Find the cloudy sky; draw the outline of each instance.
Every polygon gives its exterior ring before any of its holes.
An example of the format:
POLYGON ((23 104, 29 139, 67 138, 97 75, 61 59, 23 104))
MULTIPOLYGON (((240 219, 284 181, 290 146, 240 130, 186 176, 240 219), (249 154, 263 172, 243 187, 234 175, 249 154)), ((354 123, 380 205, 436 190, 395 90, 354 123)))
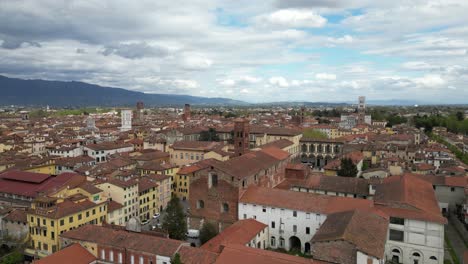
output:
POLYGON ((58 0, 0 0, 0 74, 27 79, 74 80, 150 93, 172 93, 214 97, 225 97, 254 102, 293 100, 322 101, 353 101, 359 95, 365 95, 370 99, 398 99, 448 103, 468 103, 468 0, 462 0, 268 0, 228 0, 224 1, 194 0, 187 1, 175 0, 90 0, 86 1, 58 0))

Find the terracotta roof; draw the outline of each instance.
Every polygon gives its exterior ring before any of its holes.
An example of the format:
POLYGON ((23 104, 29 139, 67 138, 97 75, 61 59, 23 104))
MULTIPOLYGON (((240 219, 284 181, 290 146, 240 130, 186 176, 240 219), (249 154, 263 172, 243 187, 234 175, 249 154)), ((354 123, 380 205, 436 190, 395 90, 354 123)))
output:
POLYGON ((215 263, 216 260, 218 256, 219 255, 215 253, 201 248, 197 248, 186 246, 184 246, 180 248, 178 252, 180 256, 181 262, 185 264, 210 264, 215 263))
POLYGON ((369 195, 369 185, 367 180, 361 178, 341 177, 336 177, 321 175, 313 175, 304 180, 291 182, 291 187, 303 187, 316 190, 328 191, 344 193, 353 194, 365 195, 369 195))
POLYGON ((108 210, 107 210, 109 213, 113 211, 117 210, 124 207, 123 206, 123 205, 114 201, 115 200, 110 200, 108 203, 108 210))
POLYGON ((287 147, 292 146, 294 143, 291 141, 287 139, 281 139, 259 146, 262 148, 275 147, 281 149, 283 149, 287 147))
POLYGON ((31 183, 37 184, 43 182, 49 178, 52 177, 48 174, 39 173, 20 171, 10 171, 0 174, 0 178, 7 179, 9 180, 22 182, 31 183))
POLYGON ((65 263, 70 264, 88 264, 92 263, 98 259, 86 249, 79 244, 75 243, 53 254, 39 260, 33 261, 34 264, 61 264, 65 263))
POLYGON ((207 152, 217 148, 222 148, 223 144, 219 142, 205 141, 175 141, 171 146, 172 149, 194 150, 195 150, 207 152))
POLYGON ((99 150, 97 151, 104 150, 111 150, 123 148, 133 147, 133 145, 131 144, 125 143, 107 142, 102 142, 104 143, 94 144, 90 144, 83 146, 85 147, 94 150, 99 150))
POLYGON ((114 229, 108 226, 84 225, 76 229, 67 232, 60 235, 61 237, 71 239, 77 241, 83 241, 96 243, 102 246, 109 246, 121 248, 126 248, 126 249, 164 256, 171 257, 184 242, 176 240, 149 235, 141 233, 131 232, 120 229, 114 229))
POLYGON ((15 209, 12 211, 2 219, 15 222, 27 223, 27 215, 25 210, 19 209, 15 209))
POLYGON ((223 162, 212 161, 211 166, 215 167, 220 170, 226 173, 239 179, 253 175, 265 169, 267 169, 285 160, 289 157, 289 153, 279 149, 275 148, 269 148, 259 151, 253 151, 248 153, 241 156, 235 157, 223 162))
POLYGON ((375 204, 386 208, 380 209, 391 216, 441 223, 446 223, 447 221, 441 214, 435 195, 432 184, 429 182, 422 179, 417 175, 409 174, 405 174, 400 176, 394 176, 384 179, 383 184, 377 185, 374 200, 375 204))
MULTIPOLYGON (((328 215, 325 221, 311 240, 314 243, 338 241, 346 241, 354 245, 356 249, 368 255, 375 257, 379 259, 383 259, 387 237, 388 224, 389 224, 388 218, 382 216, 374 213, 371 211, 353 210, 351 211, 340 212, 328 215)), ((351 259, 355 258, 355 253, 351 256, 337 256, 333 253, 331 257, 325 252, 317 252, 321 257, 320 259, 325 261, 336 262, 337 257, 351 258, 351 259)))
POLYGON ((48 209, 45 214, 44 209, 40 208, 32 209, 27 213, 31 214, 35 214, 43 216, 47 216, 48 218, 57 219, 80 212, 82 212, 106 203, 107 202, 99 203, 94 203, 88 200, 80 201, 72 201, 71 197, 63 201, 48 209))
POLYGON ((324 263, 322 262, 313 260, 301 257, 266 250, 248 247, 242 245, 232 244, 227 244, 223 249, 215 263, 218 264, 240 264, 238 263, 247 264, 313 264, 324 263))
POLYGON ((154 187, 158 187, 158 184, 152 181, 145 177, 143 177, 138 180, 138 192, 142 192, 150 189, 154 187))
MULTIPOLYGON (((0 175, 0 193, 6 193, 20 195, 34 198, 40 193, 50 193, 59 190, 68 186, 71 188, 76 186, 86 181, 86 177, 73 173, 63 173, 57 176, 53 176, 47 175, 47 179, 38 183, 34 182, 30 182, 7 179, 2 177, 5 173, 0 175)), ((15 179, 20 178, 19 174, 15 174, 15 179)), ((27 177, 31 177, 29 173, 27 177)))
POLYGON ((268 226, 253 219, 246 219, 244 220, 240 220, 226 228, 219 234, 210 240, 203 244, 201 248, 208 250, 213 252, 220 253, 222 248, 221 246, 227 244, 234 244, 245 245, 248 243, 268 226))
POLYGON ((246 203, 269 206, 280 208, 310 212, 328 214, 357 208, 366 209, 373 207, 372 201, 364 199, 358 199, 346 197, 329 196, 310 193, 292 191, 288 190, 274 189, 254 186, 250 186, 245 192, 240 199, 240 203, 246 203))

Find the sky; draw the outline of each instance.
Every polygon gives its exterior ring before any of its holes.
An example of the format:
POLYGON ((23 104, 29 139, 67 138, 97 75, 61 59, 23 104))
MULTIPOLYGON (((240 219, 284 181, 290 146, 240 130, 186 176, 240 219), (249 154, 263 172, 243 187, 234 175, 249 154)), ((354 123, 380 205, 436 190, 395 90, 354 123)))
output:
POLYGON ((468 0, 462 0, 274 0, 188 0, 91 0, 85 1, 63 0, 0 0, 0 74, 16 78, 79 81, 149 93, 184 94, 209 97, 223 97, 253 102, 296 101, 323 101, 327 102, 356 101, 359 95, 364 95, 370 100, 398 99, 434 103, 468 103, 468 0))

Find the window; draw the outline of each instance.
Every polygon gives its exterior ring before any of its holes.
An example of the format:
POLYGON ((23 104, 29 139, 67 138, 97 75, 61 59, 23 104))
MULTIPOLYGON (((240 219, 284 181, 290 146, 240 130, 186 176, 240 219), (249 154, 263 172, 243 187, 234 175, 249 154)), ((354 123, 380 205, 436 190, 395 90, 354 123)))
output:
POLYGON ((402 241, 400 242, 404 241, 404 232, 402 231, 390 229, 389 239, 395 241, 402 241))
POLYGON ((51 239, 53 239, 54 241, 55 237, 55 233, 53 232, 51 232, 51 239))
POLYGON ((273 235, 271 238, 270 245, 273 247, 277 246, 276 245, 276 239, 273 235))
POLYGON ((96 214, 96 210, 94 208, 92 211, 93 216, 94 215, 96 214))
POLYGON ((273 220, 271 223, 271 228, 275 228, 275 222, 273 220))
POLYGON ((310 228, 308 227, 306 227, 306 234, 310 234, 310 228))
POLYGON ((60 226, 63 226, 64 224, 64 219, 61 219, 60 222, 60 226))
POLYGON ((293 232, 297 232, 297 225, 293 225, 293 232))
POLYGON ((453 187, 451 187, 451 192, 455 192, 455 188, 453 187))
POLYGON ((214 187, 216 187, 218 184, 218 178, 217 174, 211 173, 209 176, 209 188, 214 187))
POLYGON ((114 260, 114 255, 112 249, 109 253, 109 259, 112 263, 114 260))
POLYGON ((247 219, 247 215, 245 214, 243 214, 243 219, 247 219))
POLYGON ((52 219, 51 224, 51 226, 54 227, 54 221, 52 219))
POLYGON ((197 208, 200 209, 204 208, 204 201, 202 200, 198 200, 197 203, 197 208))
POLYGON ((223 203, 222 206, 222 212, 227 213, 225 212, 229 212, 229 205, 227 203, 223 203))
POLYGON ((46 223, 46 219, 43 219, 43 224, 45 227, 46 223))
POLYGON ((101 249, 101 259, 104 260, 105 260, 105 250, 103 249, 101 249))
POLYGON ((293 217, 297 217, 297 211, 293 211, 293 217))
POLYGON ((70 217, 69 218, 69 223, 73 223, 73 216, 72 216, 70 217))
POLYGON ((310 219, 310 213, 306 213, 306 219, 310 219))
POLYGON ((140 256, 139 261, 140 264, 144 264, 144 261, 143 256, 140 256))
POLYGON ((131 264, 134 264, 134 257, 135 259, 134 255, 131 255, 131 260, 130 258, 131 262, 130 260, 131 264))
POLYGON ((280 248, 284 248, 285 244, 285 242, 284 238, 281 237, 279 240, 279 246, 280 248))
POLYGON ((118 263, 122 263, 123 259, 122 261, 122 253, 119 253, 118 256, 118 263))
POLYGON ((264 212, 266 212, 266 207, 263 207, 262 210, 264 212))
POLYGON ((404 220, 403 218, 391 217, 390 218, 390 222, 391 224, 404 225, 404 220))

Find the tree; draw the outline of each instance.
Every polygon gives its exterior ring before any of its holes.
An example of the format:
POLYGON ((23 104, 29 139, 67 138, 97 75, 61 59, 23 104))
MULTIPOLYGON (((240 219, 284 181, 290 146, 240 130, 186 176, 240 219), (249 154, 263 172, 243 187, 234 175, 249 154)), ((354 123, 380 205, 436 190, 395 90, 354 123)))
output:
POLYGON ((22 263, 24 259, 24 257, 22 253, 18 251, 15 251, 2 258, 0 263, 3 264, 13 264, 22 263))
POLYGON ((174 196, 170 201, 166 209, 166 213, 163 220, 162 228, 168 232, 170 238, 180 240, 185 240, 187 231, 186 217, 182 207, 178 198, 174 196))
POLYGON ((205 243, 217 235, 218 233, 216 226, 214 224, 207 222, 205 222, 202 227, 200 231, 200 240, 203 245, 205 243))
POLYGON ((209 128, 209 130, 207 131, 202 131, 200 134, 199 141, 218 141, 220 140, 218 135, 217 134, 216 130, 213 128, 209 128))
POLYGON ((456 113, 456 117, 458 121, 463 121, 464 119, 464 115, 461 111, 457 111, 456 113))
POLYGON ((172 259, 171 262, 171 264, 183 264, 180 258, 180 254, 178 253, 176 253, 172 259))
POLYGON ((304 138, 314 138, 323 139, 327 139, 327 135, 324 133, 318 130, 312 129, 307 129, 302 132, 304 138))
POLYGON ((337 176, 350 177, 356 177, 358 172, 357 168, 354 164, 352 160, 349 158, 344 158, 341 160, 341 164, 340 168, 337 173, 339 175, 337 176))

